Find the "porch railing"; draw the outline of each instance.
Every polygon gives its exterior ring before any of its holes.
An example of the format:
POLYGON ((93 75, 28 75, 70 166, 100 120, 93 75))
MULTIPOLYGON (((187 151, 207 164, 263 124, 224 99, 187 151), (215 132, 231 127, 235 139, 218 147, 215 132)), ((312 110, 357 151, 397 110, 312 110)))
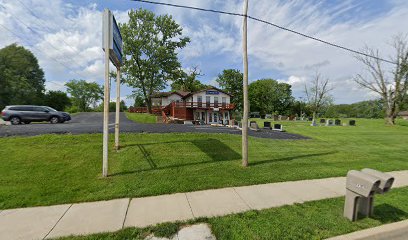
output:
POLYGON ((216 108, 228 110, 232 110, 236 107, 235 106, 234 104, 220 103, 216 103, 198 102, 173 102, 173 106, 177 108, 198 108, 209 109, 216 108))

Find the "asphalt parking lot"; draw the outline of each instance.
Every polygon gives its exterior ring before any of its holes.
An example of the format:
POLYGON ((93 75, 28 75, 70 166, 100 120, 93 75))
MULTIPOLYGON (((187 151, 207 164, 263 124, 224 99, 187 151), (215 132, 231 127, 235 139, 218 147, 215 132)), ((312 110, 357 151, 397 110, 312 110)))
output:
MULTIPOLYGON (((0 125, 0 137, 17 136, 32 136, 46 134, 77 134, 102 133, 103 127, 103 113, 80 113, 73 116, 71 121, 60 124, 36 123, 17 125, 0 125)), ((136 123, 127 119, 125 113, 121 113, 120 118, 120 131, 130 133, 185 133, 189 132, 206 133, 223 133, 240 135, 241 131, 236 129, 225 127, 200 126, 177 124, 146 124, 136 123)), ((283 132, 279 132, 268 130, 262 130, 258 132, 249 131, 249 135, 255 137, 277 139, 308 139, 307 137, 283 132)), ((112 134, 114 131, 115 113, 110 113, 110 123, 109 130, 112 134)))

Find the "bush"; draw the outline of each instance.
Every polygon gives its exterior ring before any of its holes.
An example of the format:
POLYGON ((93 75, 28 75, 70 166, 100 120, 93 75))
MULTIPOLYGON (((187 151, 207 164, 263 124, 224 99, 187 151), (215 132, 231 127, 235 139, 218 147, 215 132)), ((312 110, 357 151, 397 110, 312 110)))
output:
POLYGON ((80 112, 79 108, 76 106, 72 106, 65 108, 65 112, 71 113, 75 113, 80 112))

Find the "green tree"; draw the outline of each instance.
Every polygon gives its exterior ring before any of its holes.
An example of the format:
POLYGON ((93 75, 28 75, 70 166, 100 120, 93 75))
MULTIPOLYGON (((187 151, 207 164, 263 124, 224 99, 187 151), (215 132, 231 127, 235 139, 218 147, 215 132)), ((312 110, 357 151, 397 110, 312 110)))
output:
MULTIPOLYGON (((116 112, 116 102, 110 102, 109 105, 109 112, 116 112)), ((120 112, 123 112, 127 110, 127 107, 124 101, 122 100, 120 103, 120 112)), ((104 104, 102 102, 98 107, 94 109, 97 112, 103 112, 104 108, 104 104)))
POLYGON ((218 76, 216 80, 218 83, 221 89, 233 95, 231 102, 236 105, 236 110, 240 112, 242 112, 243 106, 243 74, 238 70, 230 69, 226 69, 220 74, 218 76))
POLYGON ((250 83, 248 93, 249 93, 250 111, 260 112, 262 114, 274 113, 281 114, 285 114, 289 113, 291 105, 293 101, 291 85, 284 83, 279 83, 275 80, 271 79, 263 79, 250 83))
POLYGON ((1 49, 0 50, 0 108, 2 109, 4 106, 14 104, 41 104, 45 89, 45 83, 44 72, 40 67, 37 59, 33 54, 33 53, 23 47, 16 44, 12 44, 1 49))
POLYGON ((197 79, 198 76, 202 76, 201 72, 198 69, 198 67, 195 67, 192 69, 187 73, 181 70, 179 71, 181 72, 179 78, 178 78, 172 82, 171 87, 172 91, 181 90, 179 91, 191 92, 195 92, 199 90, 203 89, 207 86, 203 84, 197 79))
POLYGON ((67 91, 71 96, 72 104, 78 108, 82 112, 90 111, 91 107, 95 108, 98 101, 103 99, 103 87, 98 84, 94 82, 89 83, 84 80, 72 80, 66 83, 67 91))
POLYGON ((150 113, 151 111, 151 94, 157 91, 163 90, 166 86, 167 81, 177 79, 180 73, 178 70, 181 66, 178 59, 177 50, 185 47, 190 40, 186 37, 182 37, 182 28, 168 15, 155 16, 153 12, 143 9, 132 10, 128 13, 129 17, 129 22, 120 25, 124 46, 124 63, 122 69, 124 73, 124 83, 131 87, 139 89, 142 93, 150 113))
POLYGON ((59 91, 48 91, 45 95, 44 97, 43 104, 47 106, 51 107, 59 111, 62 111, 67 107, 71 106, 71 101, 67 94, 65 92, 59 91))

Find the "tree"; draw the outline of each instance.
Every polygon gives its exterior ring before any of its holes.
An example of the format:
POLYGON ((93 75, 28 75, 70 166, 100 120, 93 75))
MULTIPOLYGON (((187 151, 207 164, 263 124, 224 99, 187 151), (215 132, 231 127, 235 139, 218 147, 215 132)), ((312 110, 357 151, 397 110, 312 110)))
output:
POLYGON ((323 78, 319 72, 316 72, 316 73, 309 89, 307 85, 305 85, 305 92, 307 100, 308 105, 313 115, 313 119, 312 126, 316 126, 316 119, 317 115, 322 109, 331 105, 333 101, 333 97, 330 95, 330 91, 333 89, 329 87, 329 79, 327 78, 323 80, 322 78, 323 78))
POLYGON ((0 109, 7 105, 16 104, 41 104, 45 89, 45 83, 44 72, 39 66, 37 58, 33 54, 33 53, 23 47, 16 44, 12 44, 1 49, 0 50, 0 109))
POLYGON ((238 70, 230 69, 226 69, 220 74, 219 74, 216 80, 217 82, 220 86, 220 88, 229 93, 233 95, 232 100, 231 102, 236 106, 235 109, 240 112, 242 112, 243 108, 243 74, 238 70))
POLYGON ((177 54, 177 50, 183 48, 190 40, 186 37, 182 37, 182 28, 174 21, 170 15, 155 16, 153 12, 143 9, 132 10, 128 13, 129 17, 128 23, 120 25, 124 46, 124 63, 122 69, 124 73, 124 83, 131 87, 140 89, 147 105, 149 113, 151 110, 151 94, 164 89, 167 81, 177 79, 181 65, 178 60, 177 54))
POLYGON ((79 111, 85 112, 90 110, 90 106, 96 107, 97 102, 103 99, 103 87, 98 84, 94 82, 89 83, 84 80, 72 80, 65 84, 67 88, 67 92, 71 95, 71 99, 74 106, 78 107, 79 111))
POLYGON ((249 99, 250 107, 251 111, 260 112, 261 115, 271 113, 284 114, 290 112, 290 107, 293 101, 291 85, 284 83, 279 83, 275 80, 271 79, 262 79, 251 83, 249 86, 249 99))
POLYGON ((49 91, 45 94, 44 99, 44 105, 51 107, 59 111, 63 111, 66 107, 71 106, 71 101, 67 94, 65 92, 59 91, 49 91))
POLYGON ((203 76, 201 72, 198 68, 199 67, 195 66, 187 73, 182 70, 180 70, 180 75, 178 79, 174 80, 171 86, 172 91, 176 91, 178 90, 188 92, 195 92, 199 90, 203 89, 207 86, 203 84, 196 78, 199 76, 203 76))
MULTIPOLYGON (((124 100, 120 101, 120 107, 119 111, 122 112, 126 111, 128 109, 124 101, 122 101, 124 100)), ((110 102, 109 105, 109 112, 116 112, 116 102, 110 102)), ((97 112, 103 112, 104 110, 104 105, 102 102, 98 107, 94 109, 97 112)))
POLYGON ((394 37, 392 45, 395 51, 395 57, 390 60, 395 63, 393 70, 388 71, 383 67, 383 63, 379 58, 379 51, 366 47, 365 52, 366 53, 377 58, 373 58, 368 56, 356 56, 357 60, 361 62, 366 67, 370 77, 366 77, 360 74, 355 79, 356 83, 360 85, 360 86, 378 94, 384 102, 385 118, 387 124, 393 125, 395 124, 395 120, 402 105, 407 98, 408 84, 408 47, 406 38, 400 35, 394 37))

